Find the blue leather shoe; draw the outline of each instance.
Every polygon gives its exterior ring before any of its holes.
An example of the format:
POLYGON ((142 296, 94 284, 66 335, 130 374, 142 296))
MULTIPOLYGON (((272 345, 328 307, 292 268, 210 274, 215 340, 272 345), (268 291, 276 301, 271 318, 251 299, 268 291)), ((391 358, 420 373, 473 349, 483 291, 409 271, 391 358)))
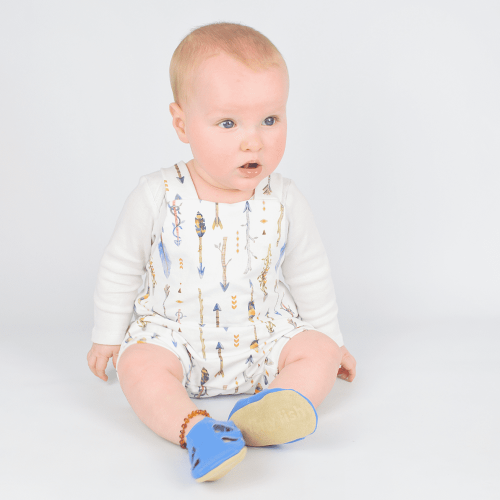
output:
POLYGON ((230 421, 217 421, 211 418, 204 418, 191 428, 186 437, 186 444, 191 464, 191 473, 197 482, 214 481, 222 477, 243 460, 247 451, 242 434, 235 424, 230 421))
POLYGON ((316 431, 318 418, 316 411, 312 403, 305 397, 293 389, 274 388, 265 390, 249 397, 238 401, 231 412, 228 418, 235 423, 242 433, 247 446, 265 446, 290 443, 301 440, 316 431))

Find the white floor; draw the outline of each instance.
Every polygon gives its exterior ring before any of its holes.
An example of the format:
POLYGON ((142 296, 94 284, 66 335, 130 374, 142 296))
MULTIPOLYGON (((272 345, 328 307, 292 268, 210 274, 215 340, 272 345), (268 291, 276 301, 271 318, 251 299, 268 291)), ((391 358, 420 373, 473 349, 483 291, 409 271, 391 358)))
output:
MULTIPOLYGON (((127 403, 110 362, 107 383, 95 377, 87 367, 86 354, 90 346, 89 337, 71 338, 63 332, 17 332, 2 339, 0 356, 2 375, 0 465, 0 497, 4 500, 25 499, 65 499, 228 498, 305 498, 325 493, 336 499, 500 499, 500 362, 500 323, 492 321, 459 321, 410 326, 404 325, 362 330, 348 336, 348 347, 358 361, 358 376, 352 384, 339 380, 319 410, 318 430, 305 440, 293 444, 266 448, 250 448, 244 461, 219 482, 198 484, 191 478, 187 452, 161 439, 144 426, 127 403)), ((218 419, 225 418, 239 396, 214 398, 196 402, 218 419)))

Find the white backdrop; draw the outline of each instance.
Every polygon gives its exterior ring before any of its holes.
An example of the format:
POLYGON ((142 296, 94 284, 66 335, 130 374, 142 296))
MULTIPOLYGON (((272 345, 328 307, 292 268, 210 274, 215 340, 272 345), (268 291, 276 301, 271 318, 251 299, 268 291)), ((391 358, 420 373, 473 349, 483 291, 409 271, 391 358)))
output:
POLYGON ((500 179, 500 5, 496 2, 390 1, 314 2, 291 8, 288 2, 252 2, 251 7, 232 1, 174 3, 117 1, 51 2, 4 1, 0 35, 2 64, 0 126, 2 210, 4 278, 10 292, 4 303, 7 324, 17 323, 17 313, 33 325, 56 307, 60 322, 82 334, 92 327, 92 295, 100 258, 125 199, 141 175, 192 157, 189 147, 177 140, 167 106, 173 101, 168 76, 169 59, 180 40, 195 26, 222 20, 248 24, 268 36, 286 58, 291 82, 288 106, 289 133, 286 152, 278 171, 294 179, 309 199, 328 248, 339 304, 341 326, 348 338, 360 326, 399 318, 499 317, 500 291, 499 249, 500 179), (29 296, 32 314, 27 315, 26 302, 29 296))
MULTIPOLYGON (((478 342, 478 325, 487 325, 488 335, 481 337, 482 349, 493 357, 492 343, 500 331, 500 90, 500 4, 495 0, 458 1, 430 0, 408 1, 373 0, 292 2, 286 1, 191 0, 187 2, 114 0, 58 1, 2 0, 0 18, 0 197, 2 225, 2 336, 15 352, 22 339, 23 349, 52 343, 64 370, 76 363, 84 370, 93 322, 93 294, 99 262, 124 202, 141 175, 192 158, 189 147, 177 140, 167 106, 173 101, 168 74, 170 58, 179 41, 194 27, 217 21, 242 22, 262 32, 277 46, 287 62, 290 78, 287 151, 277 171, 294 179, 310 202, 328 251, 339 305, 339 319, 347 347, 362 359, 375 335, 390 334, 393 343, 415 334, 400 325, 433 326, 424 342, 449 341, 456 325, 467 325, 463 341, 465 346, 478 342), (72 354, 61 342, 79 346, 72 354)), ((377 351, 377 364, 389 364, 384 346, 377 351)), ((465 355, 463 370, 471 362, 465 355)))

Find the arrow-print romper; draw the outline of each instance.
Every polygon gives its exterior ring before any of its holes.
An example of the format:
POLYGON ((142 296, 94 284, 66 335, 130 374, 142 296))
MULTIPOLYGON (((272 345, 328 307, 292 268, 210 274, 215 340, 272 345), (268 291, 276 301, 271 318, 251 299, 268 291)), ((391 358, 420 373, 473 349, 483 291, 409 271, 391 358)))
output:
POLYGON ((279 355, 286 342, 297 333, 315 328, 300 318, 289 290, 280 279, 280 267, 285 257, 288 226, 287 215, 282 198, 283 181, 281 174, 272 174, 260 182, 252 199, 230 204, 200 200, 186 164, 181 162, 164 170, 165 198, 153 231, 151 255, 146 267, 147 273, 145 288, 135 301, 134 316, 118 355, 133 343, 151 343, 167 348, 180 359, 184 373, 183 383, 190 397, 209 397, 226 394, 259 392, 267 387, 277 375, 279 355))

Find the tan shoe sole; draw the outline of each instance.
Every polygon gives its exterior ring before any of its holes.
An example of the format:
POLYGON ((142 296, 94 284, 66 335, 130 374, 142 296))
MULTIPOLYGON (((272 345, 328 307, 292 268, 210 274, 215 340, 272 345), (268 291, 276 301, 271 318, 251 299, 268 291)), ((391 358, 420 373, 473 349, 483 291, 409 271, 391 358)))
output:
POLYGON ((247 451, 246 445, 240 452, 227 460, 221 464, 217 467, 213 469, 205 475, 195 480, 198 482, 215 481, 224 476, 244 459, 247 451))
POLYGON ((281 444, 303 438, 314 432, 316 425, 316 415, 314 409, 306 399, 296 392, 291 390, 284 390, 270 393, 258 401, 248 404, 235 412, 230 418, 240 430, 247 446, 265 446, 281 444))

